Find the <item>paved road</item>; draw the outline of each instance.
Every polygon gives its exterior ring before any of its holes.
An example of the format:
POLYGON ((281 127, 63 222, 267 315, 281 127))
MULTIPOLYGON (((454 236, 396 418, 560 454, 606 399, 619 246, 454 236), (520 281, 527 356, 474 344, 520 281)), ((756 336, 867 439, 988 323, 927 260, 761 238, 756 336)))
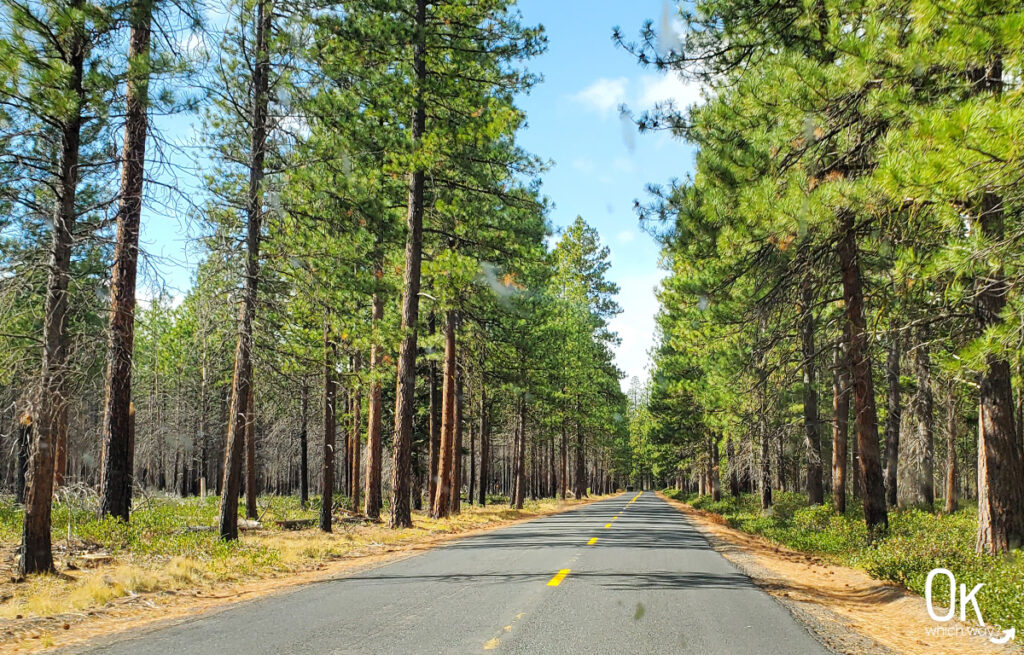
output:
POLYGON ((246 603, 157 631, 124 638, 91 652, 95 655, 257 655, 291 653, 411 654, 496 652, 524 654, 604 653, 617 655, 659 653, 742 654, 753 653, 821 654, 826 652, 784 609, 712 549, 684 516, 648 491, 638 496, 632 493, 463 540, 353 576, 305 586, 296 591, 246 603))

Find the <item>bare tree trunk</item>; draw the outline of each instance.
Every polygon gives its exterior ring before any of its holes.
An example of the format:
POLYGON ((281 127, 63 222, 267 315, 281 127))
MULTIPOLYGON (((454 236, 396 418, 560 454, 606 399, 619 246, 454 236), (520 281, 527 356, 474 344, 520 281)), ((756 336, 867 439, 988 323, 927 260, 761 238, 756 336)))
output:
MULTIPOLYGON (((413 527, 409 505, 410 489, 410 467, 414 406, 417 340, 416 325, 418 320, 422 246, 422 233, 424 190, 424 171, 416 167, 409 175, 407 234, 403 289, 401 327, 404 335, 400 347, 398 361, 393 459, 393 484, 394 496, 389 524, 393 528, 413 527)), ((413 49, 414 107, 411 124, 411 136, 414 149, 423 138, 425 128, 425 103, 422 89, 427 77, 425 61, 425 37, 427 0, 415 0, 415 35, 413 49)))
POLYGON ((273 15, 269 0, 260 0, 257 5, 255 52, 256 59, 252 80, 252 126, 247 204, 247 224, 245 278, 233 377, 228 430, 226 441, 223 491, 220 504, 220 535, 223 540, 234 540, 238 538, 237 519, 238 491, 240 484, 243 444, 247 419, 245 408, 252 384, 252 358, 253 338, 252 329, 256 308, 259 271, 259 253, 263 213, 263 187, 269 95, 269 40, 273 15))
MULTIPOLYGON (((102 432, 104 459, 102 463, 100 516, 113 516, 128 522, 131 504, 132 472, 127 464, 131 458, 128 452, 129 408, 131 401, 132 360, 134 349, 134 318, 138 248, 144 175, 147 120, 149 53, 152 1, 138 0, 131 7, 131 31, 128 51, 130 70, 126 83, 126 112, 120 197, 116 220, 117 232, 111 283, 111 303, 105 409, 102 432)), ((56 472, 61 478, 66 464, 66 444, 59 443, 56 472)))
POLYGON ((257 498, 257 471, 255 437, 255 428, 256 424, 255 411, 254 385, 250 384, 249 388, 246 415, 245 439, 246 461, 246 488, 245 492, 246 502, 246 518, 255 521, 258 517, 257 498))
POLYGON ((888 520, 878 441, 877 417, 866 326, 861 273, 859 266, 853 211, 843 210, 839 218, 840 239, 838 249, 846 310, 846 320, 849 327, 849 357, 857 433, 857 449, 860 461, 858 470, 864 485, 863 503, 866 523, 870 531, 888 528, 888 520))
MULTIPOLYGON (((38 402, 32 414, 35 419, 34 437, 30 451, 25 492, 25 509, 19 567, 20 574, 54 571, 51 544, 51 517, 54 476, 54 450, 62 415, 66 407, 66 380, 68 291, 75 219, 82 110, 85 98, 83 83, 84 62, 87 49, 82 35, 73 27, 66 48, 67 64, 70 70, 67 89, 75 95, 71 115, 61 126, 61 140, 59 160, 59 191, 54 216, 48 267, 47 291, 44 303, 43 346, 38 402)), ((72 9, 82 9, 83 0, 72 0, 72 9)))
POLYGON ((300 433, 299 431, 300 447, 299 479, 300 493, 300 503, 304 509, 308 503, 309 488, 308 479, 308 431, 307 427, 308 415, 308 388, 304 378, 301 385, 300 416, 300 433))
POLYGON ((358 512, 360 504, 360 495, 361 487, 360 483, 361 467, 361 399, 358 375, 361 369, 361 354, 357 351, 353 358, 353 370, 355 383, 352 392, 352 422, 350 442, 351 446, 350 469, 351 500, 353 511, 358 512))
MULTIPOLYGON (((487 418, 486 389, 485 380, 482 373, 481 380, 479 415, 479 426, 481 440, 480 457, 480 467, 479 502, 482 507, 486 505, 488 481, 490 470, 490 427, 487 418)), ((483 361, 481 361, 481 370, 483 371, 483 361)))
POLYGON ((449 513, 454 515, 461 513, 461 492, 463 472, 462 460, 463 426, 463 375, 457 368, 456 372, 455 413, 452 440, 452 482, 450 486, 450 504, 449 513))
POLYGON ((914 351, 914 358, 918 389, 915 401, 915 410, 917 422, 918 440, 921 450, 921 470, 918 483, 920 500, 930 511, 934 509, 934 422, 933 399, 930 376, 930 359, 926 343, 926 335, 919 330, 918 343, 914 351))
POLYGON ((900 375, 900 360, 902 352, 900 336, 897 329, 891 329, 890 334, 890 341, 886 367, 887 393, 887 414, 885 426, 885 449, 886 461, 885 474, 887 502, 890 507, 895 507, 898 502, 898 477, 900 428, 902 415, 901 402, 900 375))
MULTIPOLYGON (((515 438, 516 459, 512 500, 512 507, 516 509, 523 509, 525 496, 525 460, 526 456, 525 405, 525 398, 521 392, 517 400, 515 438)), ((582 480, 583 472, 579 471, 582 480)))
POLYGON ((847 338, 844 334, 843 343, 835 352, 835 367, 833 389, 833 440, 832 483, 833 505, 836 512, 841 515, 846 513, 846 499, 849 420, 849 370, 847 358, 847 338))
POLYGON ((26 475, 32 436, 32 420, 30 415, 26 413, 21 418, 19 422, 18 435, 18 447, 17 464, 15 488, 15 502, 20 505, 25 503, 25 495, 26 475))
POLYGON ((948 515, 958 510, 957 493, 956 428, 956 382, 951 380, 949 384, 947 411, 947 444, 946 478, 945 489, 945 501, 944 510, 948 515))
POLYGON ((823 477, 819 428, 818 397, 816 386, 816 374, 814 358, 816 354, 814 340, 813 292, 809 273, 801 283, 801 333, 803 380, 803 402, 805 443, 807 463, 806 469, 808 501, 812 505, 824 503, 823 477))
POLYGON ((456 314, 454 310, 447 310, 444 328, 445 345, 442 378, 442 414, 437 488, 432 517, 437 518, 448 516, 452 507, 451 498, 455 464, 456 401, 456 314))
POLYGON ((332 531, 333 498, 334 492, 334 466, 336 431, 336 406, 337 386, 335 378, 336 344, 330 340, 327 325, 325 320, 324 333, 324 443, 322 469, 322 495, 319 519, 319 529, 328 533, 332 531))
MULTIPOLYGON (((382 503, 382 493, 381 489, 382 477, 382 389, 378 374, 382 358, 382 347, 379 342, 379 324, 383 317, 383 298, 380 292, 373 293, 371 317, 374 335, 370 353, 370 395, 368 405, 367 466, 364 514, 371 520, 379 520, 382 503)), ((379 259, 375 263, 375 275, 378 279, 384 275, 382 265, 379 259)))

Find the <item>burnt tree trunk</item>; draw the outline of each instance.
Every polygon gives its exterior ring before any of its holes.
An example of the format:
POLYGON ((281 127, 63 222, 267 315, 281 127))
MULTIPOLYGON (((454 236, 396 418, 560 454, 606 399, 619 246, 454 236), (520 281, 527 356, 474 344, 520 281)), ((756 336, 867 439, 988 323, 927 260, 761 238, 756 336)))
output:
POLYGON ((228 429, 226 440, 223 490, 220 503, 220 535, 223 540, 234 540, 238 538, 237 511, 243 449, 247 418, 245 409, 252 384, 252 372, 253 324, 256 308, 259 271, 259 253, 263 213, 263 186, 269 94, 269 40, 273 14, 268 0, 260 0, 257 5, 255 45, 255 64, 252 77, 251 138, 246 213, 247 224, 245 274, 230 405, 228 429))
POLYGON ((844 209, 839 216, 840 238, 838 248, 846 313, 846 322, 849 327, 849 363, 853 393, 857 446, 859 461, 858 471, 864 486, 863 502, 865 518, 869 531, 888 528, 888 520, 878 441, 877 413, 876 409, 865 316, 862 279, 859 265, 853 212, 844 209))
MULTIPOLYGON (((413 422, 415 407, 415 383, 417 340, 416 325, 418 321, 421 268, 424 191, 425 172, 417 166, 410 172, 407 211, 407 233, 404 268, 401 325, 403 336, 398 356, 393 463, 393 499, 389 524, 393 528, 413 527, 409 502, 411 489, 410 468, 413 422)), ((426 116, 423 89, 427 75, 425 60, 426 0, 415 0, 415 34, 413 48, 414 107, 411 120, 411 136, 414 149, 424 136, 426 116)))

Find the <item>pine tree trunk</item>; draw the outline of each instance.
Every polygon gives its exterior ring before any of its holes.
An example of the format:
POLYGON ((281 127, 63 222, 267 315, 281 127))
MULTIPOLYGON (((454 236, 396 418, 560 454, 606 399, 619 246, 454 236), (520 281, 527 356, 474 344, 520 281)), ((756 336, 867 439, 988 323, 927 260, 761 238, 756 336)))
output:
MULTIPOLYGON (((76 209, 82 106, 84 102, 83 75, 86 46, 78 29, 72 29, 66 48, 67 65, 70 70, 67 89, 75 96, 71 114, 62 125, 59 159, 59 190, 53 221, 43 322, 41 370, 38 401, 33 413, 35 436, 31 444, 25 488, 25 509, 19 567, 20 574, 54 571, 51 544, 51 517, 54 476, 54 449, 66 403, 66 378, 68 291, 76 209)), ((73 0, 71 8, 82 9, 83 0, 73 0)))
POLYGON ((721 500, 720 469, 719 439, 716 435, 711 434, 709 439, 710 453, 710 465, 709 469, 711 478, 712 498, 716 502, 721 500))
POLYGON ((886 461, 885 474, 887 501, 889 507, 895 507, 898 502, 898 474, 900 439, 900 428, 902 415, 900 381, 900 360, 902 353, 900 336, 898 330, 892 329, 890 336, 890 341, 886 367, 887 395, 887 414, 885 426, 885 451, 886 461))
POLYGON ((445 344, 442 377, 442 410, 437 489, 432 516, 438 518, 448 516, 452 508, 451 499, 455 465, 456 395, 456 314, 454 310, 447 310, 444 328, 445 344))
POLYGON ((921 471, 918 481, 919 489, 917 494, 926 508, 930 511, 934 509, 934 426, 933 397, 930 376, 930 356, 925 342, 927 337, 923 331, 919 331, 917 345, 914 351, 914 359, 918 390, 915 402, 918 438, 921 452, 921 471))
POLYGON ((739 477, 737 469, 738 463, 735 457, 736 455, 732 435, 727 438, 727 454, 729 473, 729 481, 730 495, 734 497, 739 497, 740 493, 739 477))
POLYGON ((461 493, 463 473, 463 457, 462 453, 463 439, 463 374, 456 369, 455 376, 456 380, 455 403, 455 413, 452 440, 452 482, 450 486, 450 504, 449 513, 454 515, 461 513, 461 493))
POLYGON ((246 501, 246 518, 255 521, 258 517, 257 498, 257 472, 256 467, 255 428, 256 423, 255 408, 254 385, 250 384, 249 388, 246 413, 245 441, 246 461, 246 491, 245 495, 246 501))
POLYGON ((299 433, 300 447, 299 477, 300 497, 300 503, 303 508, 307 507, 309 494, 308 471, 308 388, 304 378, 301 387, 300 412, 300 429, 299 433))
POLYGON ((846 513, 846 501, 849 418, 849 369, 847 359, 847 338, 844 334, 843 344, 836 350, 833 389, 833 446, 832 479, 833 506, 836 512, 841 515, 846 513))
MULTIPOLYGON (((428 484, 428 502, 430 514, 433 516, 437 492, 439 474, 441 439, 441 390, 438 381, 437 362, 431 361, 429 365, 428 392, 429 396, 428 419, 429 441, 428 484)), ((431 334, 435 333, 433 313, 429 321, 431 334)))
POLYGON ((468 427, 469 435, 469 470, 468 481, 467 502, 471 504, 475 503, 476 481, 476 436, 474 427, 470 424, 468 427))
MULTIPOLYGON (((371 520, 379 520, 382 503, 382 492, 381 488, 382 478, 382 388, 378 375, 382 358, 382 347, 379 342, 379 325, 383 317, 383 296, 379 292, 373 294, 371 315, 374 337, 370 353, 370 392, 368 408, 367 465, 364 514, 371 520)), ((383 276, 382 266, 379 260, 375 262, 375 275, 378 279, 383 276)))
POLYGON ((814 339, 813 293, 809 276, 803 280, 801 287, 801 333, 803 380, 803 402, 805 443, 807 463, 806 469, 808 501, 812 505, 824 503, 823 477, 819 426, 818 397, 816 386, 816 373, 814 359, 816 355, 814 339))
MULTIPOLYGON (((525 425, 525 399, 521 392, 517 400, 515 438, 516 460, 515 465, 512 507, 516 509, 522 509, 525 501, 526 436, 525 425)), ((579 471, 582 480, 583 470, 579 471)))
POLYGON ((888 528, 888 519, 878 442, 877 413, 876 409, 863 298, 863 285, 859 265, 853 212, 844 209, 839 216, 840 239, 838 249, 846 310, 846 322, 849 327, 849 361, 853 394, 859 463, 858 472, 864 484, 863 500, 865 520, 870 531, 888 528))
POLYGON ((944 511, 948 515, 958 510, 957 493, 956 428, 956 408, 955 381, 950 381, 948 394, 946 435, 947 439, 946 446, 946 466, 945 499, 944 511))
POLYGON ((335 378, 336 344, 329 339, 329 332, 325 321, 323 341, 324 349, 324 445, 322 463, 322 494, 319 521, 319 529, 328 533, 332 531, 333 500, 335 480, 334 467, 336 432, 336 408, 337 386, 335 378))
POLYGON ((247 417, 245 409, 252 384, 252 359, 253 337, 252 330, 256 307, 259 272, 259 254, 263 210, 262 206, 265 150, 267 133, 269 66, 269 40, 273 15, 268 0, 259 0, 257 7, 255 49, 255 63, 252 80, 252 126, 246 215, 247 224, 245 276, 231 395, 228 430, 226 440, 223 491, 220 504, 220 535, 223 540, 234 540, 238 538, 237 519, 238 492, 240 484, 242 459, 247 417))
MULTIPOLYGON (((131 29, 128 54, 131 73, 126 80, 126 111, 119 205, 116 217, 117 231, 111 285, 111 302, 105 408, 102 432, 104 459, 102 463, 100 516, 113 516, 128 522, 131 504, 132 472, 128 466, 128 416, 131 399, 132 360, 134 349, 134 321, 137 263, 146 147, 150 29, 152 13, 152 1, 138 0, 131 7, 131 29)), ((57 473, 61 476, 67 449, 58 447, 57 473)))
POLYGON ((352 413, 350 470, 351 500, 353 511, 358 512, 360 507, 361 479, 361 397, 358 377, 362 362, 360 353, 356 352, 353 359, 354 386, 352 392, 352 413))
POLYGON ((575 467, 574 496, 578 499, 585 497, 587 488, 585 470, 585 461, 584 434, 578 422, 575 424, 576 432, 575 457, 575 467))
MULTIPOLYGON (((482 375, 481 380, 479 415, 479 426, 481 441, 480 455, 479 494, 479 503, 481 507, 485 506, 490 472, 490 427, 487 418, 486 389, 485 381, 482 375)), ((481 360, 481 371, 485 363, 481 360)))
POLYGON ((767 379, 764 370, 759 365, 757 373, 759 379, 757 383, 758 407, 757 423, 758 427, 758 436, 760 440, 760 495, 762 512, 770 509, 773 504, 771 478, 771 459, 768 418, 767 379))
MULTIPOLYGON (((393 484, 394 496, 389 524, 393 528, 412 527, 409 499, 411 486, 410 468, 413 422, 415 407, 415 384, 417 340, 416 326, 418 321, 421 268, 424 189, 425 172, 416 166, 410 173, 407 214, 407 234, 404 269, 401 326, 403 334, 398 360, 393 459, 393 484)), ((415 32, 413 50, 414 108, 411 123, 411 137, 414 149, 418 146, 424 135, 426 114, 422 88, 426 81, 425 46, 426 12, 427 0, 415 0, 415 32)))
POLYGON ((26 413, 21 418, 19 422, 17 448, 18 452, 17 456, 15 490, 15 503, 21 505, 25 503, 25 495, 26 475, 31 445, 32 433, 32 420, 30 415, 26 413))

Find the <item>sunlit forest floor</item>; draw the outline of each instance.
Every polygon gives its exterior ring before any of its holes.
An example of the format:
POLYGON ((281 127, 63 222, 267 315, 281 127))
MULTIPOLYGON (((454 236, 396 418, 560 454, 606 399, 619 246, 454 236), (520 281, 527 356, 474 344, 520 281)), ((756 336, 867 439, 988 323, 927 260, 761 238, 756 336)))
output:
MULTIPOLYGON (((715 502, 708 496, 687 495, 675 490, 666 490, 664 495, 684 502, 696 509, 718 516, 723 524, 841 565, 862 569, 876 579, 893 582, 923 596, 927 575, 932 569, 942 567, 954 572, 958 584, 966 584, 968 591, 982 582, 985 586, 978 596, 986 625, 1024 628, 1024 559, 1019 551, 1004 557, 978 555, 975 551, 977 516, 976 505, 966 505, 953 514, 933 513, 914 508, 891 510, 889 514, 889 531, 872 542, 865 527, 862 510, 855 498, 849 499, 849 509, 844 516, 835 515, 830 504, 808 508, 806 497, 799 493, 775 492, 772 514, 762 514, 758 495, 742 495, 736 499, 724 493, 721 501, 715 502)), ((933 588, 936 599, 949 598, 948 583, 942 577, 933 588)))
POLYGON ((197 498, 155 497, 137 499, 130 523, 96 519, 95 501, 86 494, 68 494, 54 505, 53 536, 58 575, 35 576, 20 582, 14 576, 23 512, 9 496, 0 497, 0 549, 5 575, 0 581, 0 644, 35 637, 41 646, 54 645, 54 636, 79 621, 101 613, 98 609, 124 606, 156 608, 169 597, 207 599, 259 593, 252 585, 238 592, 237 585, 272 578, 293 580, 347 562, 371 561, 389 553, 441 541, 448 537, 552 513, 596 499, 527 501, 524 510, 511 510, 503 498, 493 497, 494 504, 481 507, 463 502, 461 515, 444 519, 432 519, 422 511, 413 511, 414 528, 394 530, 343 511, 335 514, 334 532, 326 535, 315 528, 285 530, 275 522, 317 518, 320 500, 316 496, 304 510, 296 497, 267 496, 259 498, 260 528, 243 530, 238 542, 222 542, 214 530, 218 509, 218 497, 197 498))

